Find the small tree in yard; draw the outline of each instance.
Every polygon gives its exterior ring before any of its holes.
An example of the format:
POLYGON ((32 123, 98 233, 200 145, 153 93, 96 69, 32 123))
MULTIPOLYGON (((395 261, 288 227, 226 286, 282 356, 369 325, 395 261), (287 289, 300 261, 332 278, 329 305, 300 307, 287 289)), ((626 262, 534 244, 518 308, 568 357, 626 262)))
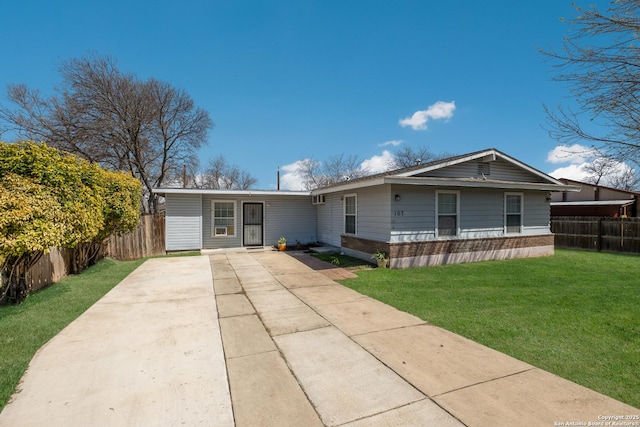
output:
POLYGON ((14 144, 0 143, 0 255, 2 278, 0 289, 0 303, 7 301, 20 302, 29 292, 25 274, 53 245, 73 249, 73 260, 70 273, 78 273, 92 263, 105 237, 113 233, 131 231, 139 222, 139 207, 141 194, 139 181, 129 175, 103 170, 96 165, 42 144, 23 142, 14 144))

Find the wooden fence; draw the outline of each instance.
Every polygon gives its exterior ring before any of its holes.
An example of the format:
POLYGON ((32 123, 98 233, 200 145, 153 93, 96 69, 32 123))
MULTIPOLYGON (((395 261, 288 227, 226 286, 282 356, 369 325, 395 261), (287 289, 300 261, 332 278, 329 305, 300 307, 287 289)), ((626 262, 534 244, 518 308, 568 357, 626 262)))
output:
MULTIPOLYGON (((53 247, 49 253, 43 255, 34 266, 27 271, 26 278, 30 292, 34 292, 60 280, 69 274, 70 267, 72 260, 72 251, 69 249, 53 247)), ((18 269, 15 273, 20 274, 22 270, 18 269)))
POLYGON ((165 255, 165 216, 162 214, 146 215, 142 216, 140 225, 135 231, 118 236, 112 236, 107 239, 106 251, 105 256, 120 260, 133 260, 142 258, 148 256, 161 255, 165 255))
POLYGON ((640 253, 640 218, 586 217, 551 217, 551 230, 555 235, 555 247, 575 248, 598 251, 634 253, 640 253))
MULTIPOLYGON (((111 236, 105 241, 102 252, 98 255, 98 259, 109 257, 120 260, 133 260, 149 256, 165 254, 165 218, 163 214, 142 215, 139 227, 132 232, 117 236, 111 236)), ((73 249, 51 248, 50 253, 44 255, 27 273, 27 280, 33 292, 60 280, 69 274, 73 249)))

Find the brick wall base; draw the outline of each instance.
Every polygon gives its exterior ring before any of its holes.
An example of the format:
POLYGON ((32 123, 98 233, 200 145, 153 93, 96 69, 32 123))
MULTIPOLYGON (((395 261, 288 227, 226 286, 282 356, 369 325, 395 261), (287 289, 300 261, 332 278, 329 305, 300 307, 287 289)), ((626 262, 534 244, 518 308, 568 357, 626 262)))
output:
POLYGON ((363 258, 369 258, 375 251, 380 250, 390 255, 390 268, 402 268, 490 260, 532 257, 554 255, 554 237, 551 233, 546 235, 522 236, 514 236, 494 238, 447 240, 438 240, 418 242, 389 243, 359 238, 352 236, 341 236, 341 246, 346 253, 363 258))

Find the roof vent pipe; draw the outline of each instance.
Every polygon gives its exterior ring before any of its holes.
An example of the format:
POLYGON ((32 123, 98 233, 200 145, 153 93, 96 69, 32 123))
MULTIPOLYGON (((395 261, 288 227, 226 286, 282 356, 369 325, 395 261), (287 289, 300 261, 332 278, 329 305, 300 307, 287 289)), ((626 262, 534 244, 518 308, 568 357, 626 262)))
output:
POLYGON ((187 188, 188 185, 187 178, 186 164, 183 164, 183 188, 187 188))

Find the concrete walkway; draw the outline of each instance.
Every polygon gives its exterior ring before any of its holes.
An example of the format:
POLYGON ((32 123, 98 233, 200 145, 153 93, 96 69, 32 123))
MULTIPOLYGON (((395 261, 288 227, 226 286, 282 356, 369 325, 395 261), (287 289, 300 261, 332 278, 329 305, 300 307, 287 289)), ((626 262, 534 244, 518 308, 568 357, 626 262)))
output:
POLYGON ((640 414, 639 410, 624 404, 434 326, 342 286, 284 252, 243 250, 222 252, 200 257, 150 259, 39 351, 34 358, 16 394, 0 415, 0 426, 83 426, 87 425, 134 426, 208 425, 215 426, 488 426, 503 425, 552 426, 570 422, 598 422, 600 416, 640 414))

